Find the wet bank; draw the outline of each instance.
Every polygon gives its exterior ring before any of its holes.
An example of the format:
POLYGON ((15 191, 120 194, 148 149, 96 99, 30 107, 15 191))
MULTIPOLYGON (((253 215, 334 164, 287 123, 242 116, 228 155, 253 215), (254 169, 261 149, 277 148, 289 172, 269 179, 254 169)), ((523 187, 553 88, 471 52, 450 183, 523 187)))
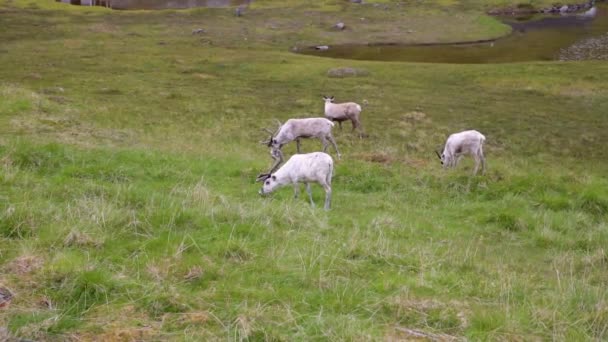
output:
POLYGON ((56 1, 74 5, 91 6, 101 6, 119 10, 151 10, 174 9, 183 9, 201 7, 219 7, 240 6, 249 4, 254 0, 169 0, 171 1, 163 0, 58 0, 56 1))
MULTIPOLYGON (((494 40, 443 44, 416 44, 412 45, 402 44, 349 44, 298 49, 298 53, 334 58, 362 60, 393 61, 405 61, 439 63, 457 63, 468 64, 499 63, 558 60, 562 51, 582 41, 601 36, 608 32, 608 4, 602 3, 581 13, 556 15, 540 14, 528 15, 524 17, 512 16, 500 17, 500 20, 512 27, 512 33, 505 37, 494 40)), ((596 43, 585 46, 600 46, 596 43)))

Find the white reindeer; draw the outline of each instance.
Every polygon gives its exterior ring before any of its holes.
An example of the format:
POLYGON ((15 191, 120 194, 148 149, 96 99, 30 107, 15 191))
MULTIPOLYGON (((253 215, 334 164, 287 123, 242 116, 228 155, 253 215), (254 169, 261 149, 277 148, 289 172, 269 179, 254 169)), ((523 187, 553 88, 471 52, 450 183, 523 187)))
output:
POLYGON ((476 130, 469 130, 453 134, 448 137, 441 155, 436 151, 435 151, 441 162, 444 168, 455 167, 463 155, 471 154, 475 161, 475 165, 473 174, 477 174, 480 163, 482 167, 482 174, 485 173, 486 164, 483 152, 483 145, 485 141, 485 136, 476 130))
POLYGON ((264 181, 262 188, 259 192, 262 196, 268 194, 280 187, 291 184, 294 186, 294 195, 297 199, 299 192, 300 183, 304 183, 312 206, 314 206, 310 184, 312 182, 319 183, 324 189, 326 193, 324 209, 329 211, 330 207, 332 190, 331 183, 334 165, 331 156, 323 152, 313 152, 313 153, 293 155, 275 174, 271 173, 260 175, 257 180, 264 181))
POLYGON ((283 124, 279 123, 279 129, 274 133, 266 129, 271 135, 269 139, 262 142, 271 148, 271 155, 275 162, 268 173, 272 173, 283 160, 283 155, 281 149, 285 144, 295 140, 297 145, 297 152, 300 153, 300 138, 316 138, 320 139, 323 145, 323 152, 327 151, 329 141, 333 146, 339 159, 342 157, 338 149, 334 138, 332 134, 332 130, 334 123, 324 118, 305 118, 303 119, 289 119, 283 124))
POLYGON ((342 122, 349 120, 352 122, 352 131, 358 128, 360 137, 362 136, 362 129, 360 119, 360 114, 362 110, 361 106, 358 104, 353 102, 341 103, 333 103, 334 99, 334 96, 329 97, 323 96, 325 103, 325 109, 324 107, 325 116, 330 120, 338 122, 340 129, 342 129, 342 122))

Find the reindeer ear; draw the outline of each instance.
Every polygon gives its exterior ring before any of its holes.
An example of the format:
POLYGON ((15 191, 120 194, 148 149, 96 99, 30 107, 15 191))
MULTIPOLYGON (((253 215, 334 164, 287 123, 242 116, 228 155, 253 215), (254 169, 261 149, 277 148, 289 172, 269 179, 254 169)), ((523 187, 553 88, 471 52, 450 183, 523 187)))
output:
POLYGON ((438 151, 435 150, 435 152, 439 159, 441 160, 441 156, 438 151))
POLYGON ((334 98, 334 96, 331 96, 330 99, 333 100, 334 98))

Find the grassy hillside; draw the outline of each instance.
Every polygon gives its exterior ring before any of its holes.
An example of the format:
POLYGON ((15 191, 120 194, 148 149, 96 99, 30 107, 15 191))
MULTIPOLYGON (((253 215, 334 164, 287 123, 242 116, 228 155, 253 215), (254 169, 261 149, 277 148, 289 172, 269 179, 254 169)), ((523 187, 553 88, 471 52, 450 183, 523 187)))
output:
MULTIPOLYGON (((331 60, 289 53, 291 46, 354 40, 450 41, 486 38, 507 32, 500 23, 484 16, 481 2, 441 1, 389 7, 360 6, 331 1, 314 3, 260 1, 238 19, 230 9, 148 12, 113 12, 100 8, 69 7, 49 2, 0 0, 0 285, 15 294, 9 307, 0 308, 0 324, 11 336, 39 340, 391 340, 411 338, 406 328, 442 339, 499 340, 603 340, 608 338, 608 299, 607 292, 608 198, 607 161, 608 65, 599 62, 442 65, 331 60), (344 158, 336 164, 332 211, 322 211, 323 191, 313 185, 316 209, 286 188, 265 199, 258 196, 255 176, 271 164, 267 149, 257 142, 265 138, 262 127, 274 127, 274 119, 322 115, 324 93, 342 101, 367 102, 361 118, 368 137, 361 140, 347 129, 334 131, 344 158), (443 171, 433 153, 453 131, 475 128, 487 135, 488 174, 471 178, 472 161, 465 159, 457 170, 443 171), (328 69, 350 66, 368 71, 366 77, 328 78, 328 69), (329 29, 340 18, 371 18, 345 34, 329 29), (197 27, 207 32, 191 34, 197 27)), ((303 141, 304 151, 318 150, 318 141, 303 141)))

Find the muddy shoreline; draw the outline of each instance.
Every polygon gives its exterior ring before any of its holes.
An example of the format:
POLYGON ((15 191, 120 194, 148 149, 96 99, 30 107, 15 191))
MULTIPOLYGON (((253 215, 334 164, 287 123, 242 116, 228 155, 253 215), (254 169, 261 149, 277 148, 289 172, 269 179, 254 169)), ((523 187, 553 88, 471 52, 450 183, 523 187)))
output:
POLYGON ((489 15, 498 16, 510 15, 514 16, 538 14, 554 14, 575 13, 588 10, 594 6, 596 2, 601 2, 606 0, 590 0, 585 2, 572 4, 563 4, 559 3, 550 7, 540 8, 536 8, 531 5, 525 4, 521 4, 515 7, 506 7, 493 9, 487 12, 489 15))

